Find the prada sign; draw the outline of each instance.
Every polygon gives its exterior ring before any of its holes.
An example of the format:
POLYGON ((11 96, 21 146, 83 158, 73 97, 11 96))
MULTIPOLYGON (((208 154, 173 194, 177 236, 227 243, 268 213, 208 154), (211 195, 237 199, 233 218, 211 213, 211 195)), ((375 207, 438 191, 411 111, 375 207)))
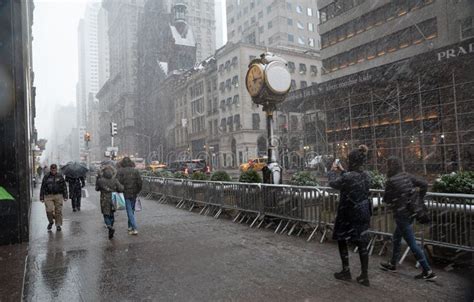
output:
POLYGON ((471 43, 463 45, 458 46, 453 48, 446 49, 437 53, 437 57, 438 61, 442 61, 447 60, 469 54, 470 53, 474 53, 474 42, 471 42, 471 43))

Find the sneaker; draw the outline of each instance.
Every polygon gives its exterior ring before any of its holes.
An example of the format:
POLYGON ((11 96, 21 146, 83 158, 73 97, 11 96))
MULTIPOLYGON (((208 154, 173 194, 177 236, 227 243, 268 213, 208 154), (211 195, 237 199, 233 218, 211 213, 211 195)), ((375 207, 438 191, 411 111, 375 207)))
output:
POLYGON ((334 273, 334 277, 339 280, 342 280, 347 281, 352 279, 350 270, 348 268, 347 270, 343 270, 340 272, 338 272, 334 273))
POLYGON ((424 271, 421 273, 415 276, 415 279, 422 279, 428 281, 429 281, 433 280, 437 278, 437 275, 431 270, 427 272, 424 271))
POLYGON ((134 230, 130 233, 133 235, 138 235, 138 231, 136 230, 134 230))
POLYGON ((52 230, 53 223, 49 223, 47 227, 47 230, 50 231, 52 230))
POLYGON ((110 239, 112 239, 114 235, 115 231, 112 227, 109 228, 108 237, 110 239))
POLYGON ((57 226, 56 229, 57 231, 61 231, 62 230, 61 226, 57 226))
POLYGON ((382 262, 384 263, 380 263, 380 267, 382 270, 391 272, 395 272, 397 271, 396 266, 397 265, 394 265, 389 262, 382 262))
POLYGON ((368 287, 370 286, 370 282, 369 281, 368 276, 366 276, 360 275, 360 276, 356 278, 356 281, 360 284, 368 287))

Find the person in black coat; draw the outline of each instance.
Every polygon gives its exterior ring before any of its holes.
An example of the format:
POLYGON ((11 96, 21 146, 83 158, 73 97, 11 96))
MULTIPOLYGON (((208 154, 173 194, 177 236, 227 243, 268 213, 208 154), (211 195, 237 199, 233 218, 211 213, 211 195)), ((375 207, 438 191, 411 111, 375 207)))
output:
POLYGON ((416 217, 420 212, 418 205, 418 201, 422 202, 428 188, 428 184, 425 180, 408 173, 402 171, 402 167, 400 159, 396 157, 390 157, 387 162, 387 179, 383 201, 388 204, 392 209, 396 224, 396 228, 393 237, 393 247, 392 256, 391 261, 379 264, 383 270, 395 272, 397 263, 400 257, 401 245, 401 239, 404 238, 423 270, 421 274, 415 276, 416 279, 432 280, 438 277, 433 272, 423 251, 418 245, 416 241, 413 229, 413 223, 416 217))
POLYGON ((85 185, 85 181, 84 177, 74 178, 66 176, 66 182, 70 183, 69 184, 69 196, 72 202, 73 211, 76 212, 76 211, 80 211, 81 205, 82 189, 85 185))
POLYGON ((361 145, 358 149, 351 151, 349 155, 349 162, 348 171, 345 171, 341 164, 336 161, 332 166, 329 176, 329 185, 333 188, 340 190, 340 197, 333 234, 333 239, 338 241, 339 251, 342 263, 342 271, 338 272, 334 274, 335 278, 341 280, 352 280, 349 264, 349 257, 347 240, 357 245, 359 253, 361 265, 361 275, 357 278, 357 282, 366 286, 370 285, 368 277, 368 254, 367 247, 369 240, 370 219, 372 214, 372 206, 369 196, 370 184, 371 180, 369 174, 363 170, 363 166, 366 162, 368 150, 367 146, 361 145))

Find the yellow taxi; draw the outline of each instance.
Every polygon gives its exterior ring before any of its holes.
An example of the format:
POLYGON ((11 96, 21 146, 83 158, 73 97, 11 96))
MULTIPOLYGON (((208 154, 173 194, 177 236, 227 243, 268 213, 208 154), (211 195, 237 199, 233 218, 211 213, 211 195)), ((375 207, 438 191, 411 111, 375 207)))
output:
POLYGON ((152 172, 162 171, 166 169, 167 167, 167 165, 165 164, 160 164, 159 161, 152 161, 148 167, 152 172))
POLYGON ((262 157, 260 158, 250 159, 248 162, 240 165, 240 170, 241 172, 245 172, 251 169, 255 170, 256 171, 260 171, 266 166, 268 161, 267 158, 268 157, 262 157))

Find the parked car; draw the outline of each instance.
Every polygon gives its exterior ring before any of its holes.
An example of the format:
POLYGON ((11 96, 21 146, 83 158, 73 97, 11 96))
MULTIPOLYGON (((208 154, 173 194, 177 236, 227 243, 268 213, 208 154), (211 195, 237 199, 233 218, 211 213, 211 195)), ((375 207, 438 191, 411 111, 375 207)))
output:
POLYGON ((159 161, 152 161, 148 167, 148 171, 149 170, 153 172, 156 172, 163 171, 167 169, 167 165, 163 163, 160 164, 159 161))
POLYGON ((250 169, 252 169, 256 171, 260 171, 267 165, 268 161, 267 157, 259 157, 261 158, 257 158, 249 160, 247 163, 244 163, 240 165, 240 171, 242 172, 246 172, 250 169))
POLYGON ((211 173, 211 170, 204 159, 192 159, 194 160, 189 160, 177 161, 173 162, 169 165, 168 170, 169 171, 173 173, 178 172, 182 172, 186 174, 191 174, 195 172, 211 173))

